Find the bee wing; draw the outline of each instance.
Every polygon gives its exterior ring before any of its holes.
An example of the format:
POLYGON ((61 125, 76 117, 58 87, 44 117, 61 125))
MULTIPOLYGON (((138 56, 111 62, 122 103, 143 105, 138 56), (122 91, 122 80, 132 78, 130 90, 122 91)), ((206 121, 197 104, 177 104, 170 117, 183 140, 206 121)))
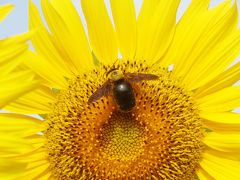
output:
POLYGON ((142 82, 140 81, 147 80, 155 80, 159 78, 157 75, 150 74, 136 73, 126 73, 126 75, 125 73, 126 77, 130 82, 135 83, 142 82))
POLYGON ((104 84, 91 95, 88 100, 88 104, 90 104, 97 101, 99 99, 104 96, 108 96, 110 92, 111 88, 110 82, 108 81, 107 80, 104 84))

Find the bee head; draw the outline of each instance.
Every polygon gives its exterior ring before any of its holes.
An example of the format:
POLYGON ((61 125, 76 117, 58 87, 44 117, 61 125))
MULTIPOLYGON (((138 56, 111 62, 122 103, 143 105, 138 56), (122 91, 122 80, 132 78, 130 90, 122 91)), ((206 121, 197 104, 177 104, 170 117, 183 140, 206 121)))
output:
POLYGON ((112 81, 117 81, 122 78, 124 77, 122 71, 121 71, 117 69, 111 69, 107 74, 108 78, 112 81))

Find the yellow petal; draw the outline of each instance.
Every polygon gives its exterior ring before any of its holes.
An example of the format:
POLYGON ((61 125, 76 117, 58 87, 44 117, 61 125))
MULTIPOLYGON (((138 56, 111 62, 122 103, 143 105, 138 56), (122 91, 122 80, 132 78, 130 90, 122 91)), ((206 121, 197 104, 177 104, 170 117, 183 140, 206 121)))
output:
POLYGON ((206 127, 219 132, 223 133, 223 132, 227 133, 236 132, 240 132, 240 115, 239 113, 227 112, 215 113, 217 112, 209 112, 201 111, 200 113, 200 117, 203 118, 203 122, 206 127))
POLYGON ((145 0, 139 15, 138 22, 138 42, 137 46, 136 59, 143 59, 154 62, 162 57, 172 40, 175 30, 176 14, 180 1, 178 0, 171 0, 167 1, 163 0, 155 1, 154 2, 145 0))
POLYGON ((3 78, 20 64, 24 59, 22 55, 28 48, 28 46, 26 43, 26 41, 30 39, 34 32, 35 31, 30 31, 30 32, 23 34, 0 40, 0 69, 1 75, 0 73, 0 78, 3 78))
POLYGON ((117 37, 122 57, 125 60, 130 60, 134 58, 135 54, 137 39, 136 40, 137 32, 136 18, 136 14, 133 1, 129 0, 121 0, 123 1, 115 0, 111 0, 111 7, 115 25, 117 34, 117 37))
POLYGON ((23 61, 23 57, 20 55, 27 50, 28 46, 25 44, 17 44, 17 45, 5 48, 0 48, 0 73, 1 71, 0 77, 4 77, 5 76, 14 69, 23 61))
MULTIPOLYGON (((180 55, 183 56, 184 51, 188 51, 190 46, 185 45, 185 40, 189 37, 189 33, 194 26, 194 24, 199 25, 201 25, 199 21, 199 17, 201 17, 203 13, 207 11, 210 0, 192 0, 191 4, 189 6, 178 23, 176 28, 174 37, 173 41, 166 54, 160 62, 161 66, 167 67, 171 64, 173 64, 178 67, 182 66, 186 64, 186 62, 181 59, 180 55)), ((193 41, 195 39, 188 39, 191 40, 193 41)))
POLYGON ((1 23, 10 12, 14 7, 14 6, 10 4, 8 4, 0 6, 0 21, 1 23))
POLYGON ((61 52, 64 52, 67 57, 67 59, 76 69, 75 73, 79 74, 80 73, 84 73, 88 71, 93 69, 94 66, 92 57, 84 31, 79 18, 76 13, 74 8, 70 2, 65 0, 61 1, 53 1, 53 5, 47 0, 42 1, 42 7, 46 20, 55 39, 55 43, 61 48, 61 52))
POLYGON ((213 78, 224 70, 235 60, 239 53, 240 47, 240 33, 236 31, 236 27, 235 22, 238 17, 237 7, 236 2, 232 8, 230 5, 231 1, 226 3, 225 7, 217 11, 219 14, 215 17, 213 17, 213 21, 207 26, 206 31, 210 33, 203 33, 202 37, 197 42, 192 50, 191 54, 187 57, 186 62, 190 62, 188 61, 191 60, 192 64, 185 76, 183 77, 183 81, 189 86, 190 90, 195 89, 213 78), (233 33, 232 29, 235 29, 235 32, 233 33))
MULTIPOLYGON (((89 45, 88 40, 79 16, 75 8, 72 3, 68 0, 52 0, 51 2, 54 8, 58 13, 59 17, 61 17, 62 21, 65 25, 69 32, 69 34, 67 38, 66 36, 66 41, 67 41, 68 37, 70 41, 69 47, 67 47, 67 42, 64 41, 63 42, 65 46, 65 48, 68 48, 69 54, 74 54, 73 60, 73 64, 77 67, 80 72, 85 72, 88 70, 92 70, 94 67, 92 55, 89 45)), ((64 40, 63 38, 63 34, 61 34, 61 38, 64 40)))
POLYGON ((13 112, 16 112, 24 114, 48 114, 52 109, 52 105, 55 101, 56 99, 56 95, 54 95, 52 91, 48 88, 44 86, 41 86, 35 90, 19 98, 12 102, 3 109, 9 110, 13 112), (37 98, 37 102, 36 100, 37 98))
MULTIPOLYGON (((18 161, 24 163, 29 163, 32 161, 34 162, 38 160, 41 160, 46 157, 46 149, 44 149, 44 146, 46 142, 46 138, 42 135, 39 135, 39 131, 28 130, 29 134, 25 133, 28 136, 24 137, 25 135, 22 133, 21 135, 10 133, 8 132, 6 137, 2 139, 4 139, 6 143, 5 144, 5 150, 0 152, 0 156, 4 158, 18 161), (20 142, 22 142, 21 146, 18 145, 19 143, 14 146, 15 141, 20 142), (28 135, 31 133, 36 133, 33 135, 28 135), (25 149, 22 148, 25 147, 25 149)), ((4 134, 0 134, 2 136, 4 136, 4 134)), ((41 131, 45 130, 43 129, 43 127, 41 131)))
POLYGON ((210 133, 208 133, 204 139, 204 143, 209 147, 216 150, 227 152, 231 152, 236 154, 240 154, 240 133, 230 134, 224 134, 212 132, 210 133))
POLYGON ((59 73, 59 72, 50 62, 36 54, 30 51, 28 51, 24 54, 25 56, 25 65, 29 67, 31 69, 37 74, 45 80, 46 80, 48 86, 55 87, 55 88, 62 89, 66 87, 67 83, 66 79, 64 78, 63 74, 59 73))
POLYGON ((194 94, 195 99, 196 98, 199 98, 215 92, 217 91, 233 85, 235 83, 240 79, 240 62, 236 64, 220 74, 216 77, 200 88, 198 88, 194 94))
MULTIPOLYGON (((230 38, 228 36, 232 31, 234 26, 236 31, 235 22, 237 11, 236 5, 231 8, 231 1, 229 0, 214 8, 204 13, 200 13, 198 17, 190 24, 181 32, 176 31, 175 41, 164 58, 168 59, 169 62, 174 63, 174 69, 175 75, 182 76, 186 84, 191 90, 199 86, 198 80, 202 82, 203 78, 197 78, 205 71, 206 67, 210 66, 216 62, 220 64, 216 71, 220 69, 223 70, 226 66, 230 64, 229 60, 232 56, 227 59, 223 61, 219 60, 225 53, 230 51, 224 49, 227 45, 230 38), (225 38, 228 39, 224 43, 222 42, 225 38), (220 55, 217 57, 212 58, 212 56, 220 55), (223 51, 221 54, 216 54, 220 52, 223 51)), ((208 76, 209 73, 203 74, 208 76)), ((232 37, 232 42, 234 39, 232 37)))
POLYGON ((50 165, 48 161, 46 160, 45 160, 38 162, 34 163, 35 164, 37 164, 33 167, 29 166, 33 164, 32 162, 30 165, 28 164, 29 167, 26 168, 23 174, 20 175, 18 179, 22 180, 31 179, 41 179, 41 176, 43 176, 49 173, 50 169, 49 170, 49 165, 50 165))
POLYGON ((10 113, 0 113, 0 132, 3 133, 14 135, 16 135, 16 137, 23 137, 35 134, 39 132, 39 128, 40 129, 44 128, 41 125, 42 121, 35 118, 23 115, 10 113))
POLYGON ((1 48, 0 57, 1 58, 0 61, 1 63, 5 61, 8 61, 12 59, 20 54, 25 51, 28 47, 26 44, 21 44, 23 43, 19 44, 18 44, 6 47, 7 48, 1 47, 0 48, 1 48))
MULTIPOLYGON (((37 133, 38 134, 30 135, 29 135, 23 138, 30 142, 33 147, 34 145, 34 148, 44 147, 44 146, 46 142, 46 137, 44 137, 44 135, 37 133)), ((45 131, 47 129, 44 127, 45 126, 41 124, 41 130, 42 128, 41 132, 45 131)))
POLYGON ((37 9, 37 8, 32 1, 29 1, 29 28, 30 30, 34 29, 38 29, 34 35, 31 40, 33 46, 36 52, 45 59, 47 59, 50 64, 62 74, 67 77, 71 77, 72 73, 71 68, 67 60, 67 58, 65 62, 62 56, 61 58, 61 54, 55 46, 55 45, 52 40, 51 36, 45 27, 42 21, 39 13, 37 9))
POLYGON ((3 172, 5 173, 0 173, 4 177, 11 179, 47 179, 47 177, 50 177, 49 172, 50 174, 49 167, 49 163, 46 159, 46 152, 45 150, 43 155, 43 153, 39 153, 39 151, 42 152, 43 148, 40 148, 40 150, 36 150, 29 154, 26 154, 21 157, 17 158, 10 157, 6 158, 1 158, 0 165, 0 169, 5 171, 3 172), (32 159, 32 155, 36 155, 34 159, 32 159), (15 170, 11 169, 15 167, 19 169, 15 170), (11 174, 14 173, 14 176, 11 174))
POLYGON ((33 162, 33 163, 39 161, 46 160, 46 151, 47 153, 45 146, 44 148, 44 144, 41 145, 43 146, 35 146, 35 143, 31 144, 31 143, 30 139, 29 141, 33 148, 31 150, 23 152, 24 153, 21 153, 13 155, 5 156, 5 158, 6 158, 18 161, 23 163, 27 163, 29 164, 33 162))
POLYGON ((200 168, 199 170, 198 168, 197 175, 199 180, 214 180, 214 178, 210 176, 207 172, 200 168))
POLYGON ((0 156, 9 155, 17 154, 22 153, 23 153, 32 149, 33 147, 24 139, 18 136, 10 134, 0 133, 0 150, 1 148, 0 156))
MULTIPOLYGON (((135 58, 141 60, 146 58, 144 56, 145 52, 144 51, 146 46, 145 45, 146 38, 145 36, 147 32, 149 29, 149 22, 153 17, 153 16, 156 12, 157 7, 159 7, 160 0, 151 0, 153 1, 144 0, 138 16, 137 23, 137 46, 135 58)), ((147 60, 150 61, 150 59, 147 60)))
POLYGON ((2 158, 0 158, 0 177, 5 180, 10 180, 17 179, 18 175, 23 172, 27 165, 27 163, 24 163, 13 160, 2 158))
POLYGON ((200 163, 201 168, 205 170, 208 174, 216 179, 225 180, 223 179, 232 180, 240 179, 240 175, 239 171, 240 167, 240 162, 215 156, 209 153, 205 152, 203 155, 203 158, 201 162, 200 163))
POLYGON ((42 174, 41 175, 41 180, 54 180, 54 177, 53 179, 52 174, 50 170, 48 170, 42 174))
POLYGON ((205 151, 218 157, 219 157, 235 161, 239 161, 240 159, 240 153, 238 152, 228 151, 224 151, 211 148, 212 147, 204 146, 206 147, 205 150, 205 151))
POLYGON ((235 109, 235 108, 240 107, 240 86, 233 86, 221 90, 212 94, 208 95, 198 99, 196 99, 198 104, 199 109, 203 111, 212 112, 224 112, 235 109))
POLYGON ((117 59, 118 55, 118 49, 117 45, 116 34, 114 30, 107 12, 104 2, 104 0, 97 0, 99 1, 91 0, 81 0, 82 7, 87 23, 88 31, 91 45, 92 49, 98 60, 102 63, 107 64, 112 63, 117 59))
POLYGON ((25 71, 27 72, 22 72, 10 74, 9 76, 1 80, 0 81, 1 86, 0 89, 0 100, 1 98, 0 104, 0 108, 1 108, 12 101, 25 94, 31 91, 39 86, 39 81, 35 80, 34 81, 34 76, 32 72, 25 71))
POLYGON ((0 40, 0 48, 7 48, 13 46, 17 45, 16 44, 18 45, 22 43, 26 43, 26 42, 31 39, 34 34, 35 32, 36 34, 36 29, 34 29, 28 32, 24 33, 22 33, 22 34, 9 37, 0 40))
POLYGON ((188 84, 190 90, 196 89, 197 88, 201 86, 215 78, 218 75, 228 68, 228 66, 234 62, 238 56, 239 55, 240 47, 240 31, 237 31, 227 38, 221 42, 217 43, 216 47, 211 49, 209 53, 208 51, 206 57, 202 57, 198 65, 192 67, 192 72, 189 72, 189 79, 184 79, 184 83, 188 84))

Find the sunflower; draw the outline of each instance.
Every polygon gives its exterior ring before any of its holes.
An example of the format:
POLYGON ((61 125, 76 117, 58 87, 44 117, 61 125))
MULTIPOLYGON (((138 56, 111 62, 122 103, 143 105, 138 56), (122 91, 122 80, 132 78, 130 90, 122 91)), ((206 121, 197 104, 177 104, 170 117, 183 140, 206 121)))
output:
MULTIPOLYGON (((234 63, 240 52, 240 32, 238 28, 238 14, 236 2, 228 0, 213 8, 209 8, 209 0, 193 0, 180 20, 176 24, 176 13, 181 0, 160 0, 150 1, 144 0, 138 17, 132 0, 110 0, 111 17, 106 9, 108 9, 103 0, 81 0, 81 6, 85 19, 81 19, 70 0, 41 0, 43 14, 48 27, 46 27, 39 12, 33 2, 29 1, 29 33, 6 39, 0 41, 1 85, 1 100, 0 105, 5 112, 0 114, 0 159, 1 179, 171 179, 234 179, 240 179, 240 115, 234 111, 240 104, 240 87, 235 84, 240 78, 240 63, 234 63), (123 111, 112 94, 114 82, 110 82, 109 74, 114 71, 120 72, 124 81, 128 83, 132 90, 135 103, 131 111, 123 111), (89 103, 89 98, 98 91, 98 98, 89 103), (33 50, 27 49, 27 42, 30 37, 33 50), (158 77, 154 80, 144 79, 145 75, 158 77), (108 95, 103 88, 107 83, 110 88, 108 95), (130 75, 134 75, 136 82, 130 81, 130 75), (39 115, 39 118, 29 116, 32 114, 39 115)), ((0 19, 8 13, 12 6, 8 5, 0 8, 0 19)))

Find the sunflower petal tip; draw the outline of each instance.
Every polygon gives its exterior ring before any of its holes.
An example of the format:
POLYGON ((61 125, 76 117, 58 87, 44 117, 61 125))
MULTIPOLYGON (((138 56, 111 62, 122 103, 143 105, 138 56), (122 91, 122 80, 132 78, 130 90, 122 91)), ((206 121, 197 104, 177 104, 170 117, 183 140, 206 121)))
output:
POLYGON ((15 7, 15 5, 11 4, 4 4, 6 5, 1 5, 0 8, 0 22, 2 22, 6 17, 15 7))

